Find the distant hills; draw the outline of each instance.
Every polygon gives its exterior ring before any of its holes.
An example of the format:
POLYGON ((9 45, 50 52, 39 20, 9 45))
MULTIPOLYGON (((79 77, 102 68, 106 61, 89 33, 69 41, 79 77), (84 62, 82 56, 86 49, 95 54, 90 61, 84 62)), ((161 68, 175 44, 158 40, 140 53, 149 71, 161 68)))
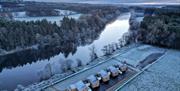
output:
POLYGON ((106 3, 104 4, 113 3, 163 3, 161 4, 166 3, 180 3, 180 0, 23 0, 26 1, 31 1, 46 2, 65 2, 80 3, 96 3, 100 4, 103 3, 101 4, 106 3))
POLYGON ((20 2, 24 0, 22 0, 0 0, 0 2, 20 2))

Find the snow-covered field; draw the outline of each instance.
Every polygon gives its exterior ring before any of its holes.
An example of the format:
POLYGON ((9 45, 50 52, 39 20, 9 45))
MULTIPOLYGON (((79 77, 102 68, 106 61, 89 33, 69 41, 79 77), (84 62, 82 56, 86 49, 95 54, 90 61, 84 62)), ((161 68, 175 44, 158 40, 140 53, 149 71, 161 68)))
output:
POLYGON ((180 51, 172 50, 168 50, 164 56, 163 56, 154 64, 137 77, 128 83, 123 87, 118 91, 180 91, 180 51))
POLYGON ((138 62, 141 62, 142 61, 150 55, 156 53, 162 53, 166 50, 164 50, 160 48, 155 47, 148 45, 142 45, 142 46, 135 48, 132 49, 128 51, 128 52, 121 55, 117 57, 116 58, 122 61, 125 61, 129 64, 135 67, 140 63, 138 62))
MULTIPOLYGON (((103 63, 102 62, 108 58, 99 58, 102 60, 97 61, 96 64, 103 64, 103 66, 90 66, 91 65, 85 67, 89 69, 87 71, 83 71, 83 68, 82 71, 83 72, 82 74, 80 70, 79 73, 74 73, 78 75, 76 75, 72 77, 66 78, 67 81, 63 82, 60 82, 52 87, 60 88, 61 87, 62 89, 62 85, 69 84, 69 81, 73 81, 75 82, 74 80, 78 81, 81 80, 86 77, 84 74, 89 75, 96 72, 97 69, 100 70, 105 68, 109 66, 106 65, 111 65, 124 60, 124 58, 126 58, 126 62, 131 65, 135 66, 136 65, 141 61, 148 57, 150 55, 154 53, 166 53, 160 57, 160 58, 150 65, 149 65, 144 68, 149 68, 144 71, 138 70, 137 71, 141 74, 136 77, 121 88, 119 91, 180 91, 180 51, 173 50, 156 47, 148 45, 140 44, 138 44, 134 45, 130 45, 121 49, 122 50, 118 50, 118 52, 112 55, 112 59, 111 57, 107 62, 103 63)), ((57 76, 55 80, 54 77, 46 81, 40 82, 38 86, 37 84, 37 89, 39 85, 40 89, 41 88, 40 84, 44 84, 44 86, 48 85, 50 81, 51 83, 54 82, 55 82, 58 80, 62 80, 62 76, 57 76)), ((27 88, 27 89, 36 87, 36 85, 32 85, 27 88)), ((132 69, 139 69, 136 67, 132 69)))

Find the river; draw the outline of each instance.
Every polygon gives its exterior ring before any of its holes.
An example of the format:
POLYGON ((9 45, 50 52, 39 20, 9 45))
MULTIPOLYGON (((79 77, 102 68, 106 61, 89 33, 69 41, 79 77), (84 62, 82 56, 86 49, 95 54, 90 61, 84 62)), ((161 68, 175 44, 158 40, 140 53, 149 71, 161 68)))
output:
MULTIPOLYGON (((76 49, 75 53, 71 53, 66 57, 65 58, 64 54, 60 53, 49 58, 50 59, 45 59, 41 60, 41 59, 34 61, 30 63, 27 62, 26 64, 17 66, 15 67, 4 67, 0 73, 0 90, 7 89, 7 90, 11 90, 15 88, 19 84, 23 84, 21 85, 26 86, 39 81, 40 79, 39 75, 38 74, 39 70, 42 70, 46 64, 55 64, 59 62, 61 58, 62 59, 74 59, 72 60, 78 59, 82 60, 83 64, 85 64, 89 62, 90 60, 90 52, 89 48, 93 46, 94 44, 98 56, 102 56, 103 54, 103 52, 101 50, 104 46, 111 43, 116 42, 121 38, 124 33, 128 32, 129 27, 129 23, 130 13, 125 13, 121 15, 116 19, 116 20, 106 25, 106 26, 97 39, 92 42, 91 44, 87 44, 83 46, 78 46, 76 49)), ((17 60, 20 58, 16 58, 13 60, 17 60)), ((26 59, 23 60, 26 61, 26 59)), ((9 60, 10 62, 11 62, 11 60, 9 60)))

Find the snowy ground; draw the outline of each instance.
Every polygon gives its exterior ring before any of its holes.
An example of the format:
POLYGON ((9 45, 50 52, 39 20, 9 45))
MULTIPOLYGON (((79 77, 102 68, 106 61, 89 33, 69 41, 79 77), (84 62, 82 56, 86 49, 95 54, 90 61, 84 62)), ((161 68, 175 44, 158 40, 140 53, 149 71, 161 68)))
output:
POLYGON ((180 51, 170 50, 168 50, 164 56, 163 56, 154 64, 137 77, 128 83, 123 87, 118 91, 180 91, 180 51))
POLYGON ((91 75, 93 75, 100 71, 100 70, 105 69, 108 67, 118 63, 120 63, 114 60, 109 60, 108 62, 104 63, 92 68, 87 70, 83 72, 78 73, 80 74, 74 75, 62 81, 57 84, 56 84, 50 88, 49 88, 44 91, 49 91, 49 89, 55 88, 59 90, 63 90, 69 87, 70 85, 75 83, 81 80, 85 80, 86 78, 87 77, 91 75))
MULTIPOLYGON (((125 47, 120 50, 117 50, 112 56, 108 57, 104 57, 100 58, 102 60, 97 61, 95 65, 91 64, 87 66, 86 65, 86 69, 84 69, 72 75, 62 79, 57 77, 59 81, 55 80, 49 80, 42 82, 44 83, 40 82, 46 87, 51 87, 47 89, 46 90, 52 89, 52 87, 58 89, 67 88, 68 86, 69 85, 84 79, 88 76, 96 73, 100 70, 107 68, 107 67, 120 62, 126 59, 126 62, 131 65, 129 66, 130 67, 135 70, 139 72, 137 74, 142 73, 133 79, 121 88, 119 91, 180 91, 180 51, 178 51, 166 49, 161 48, 148 45, 137 44, 133 44, 125 47), (150 55, 154 53, 165 53, 157 60, 151 64, 146 66, 145 68, 150 67, 146 70, 144 71, 138 70, 140 69, 135 66, 141 61, 145 59, 150 55), (55 82, 58 82, 53 85, 50 85, 55 82), (131 67, 132 64, 135 67, 131 67), (47 86, 45 85, 50 84, 47 86)), ((40 85, 40 88, 38 87, 36 88, 40 89, 42 87, 40 85)), ((36 86, 32 86, 33 89, 36 86)))
MULTIPOLYGON (((109 58, 114 57, 117 55, 120 55, 125 53, 129 50, 137 46, 138 45, 131 45, 124 47, 120 50, 118 50, 110 57, 108 57, 104 56, 92 62, 88 65, 86 66, 84 66, 78 70, 81 70, 76 72, 78 73, 74 73, 76 74, 81 72, 79 71, 88 70, 86 69, 91 68, 98 64, 102 64, 103 62, 109 58)), ((64 77, 68 77, 67 76, 72 74, 68 74, 63 76, 64 75, 56 74, 58 75, 54 76, 51 78, 47 80, 43 81, 39 83, 37 83, 33 85, 33 84, 29 86, 24 90, 26 91, 28 89, 34 90, 35 89, 38 91, 37 89, 41 89, 42 88, 47 87, 47 85, 51 85, 53 83, 49 84, 49 82, 54 82, 52 83, 57 82, 61 82, 60 80, 64 79, 64 77)), ((95 73, 99 72, 97 71, 107 67, 103 66, 104 65, 108 65, 112 66, 111 65, 118 62, 118 60, 112 59, 114 61, 108 62, 106 63, 101 66, 100 65, 100 69, 98 66, 98 70, 93 70, 95 71, 90 72, 91 74, 95 73)), ((72 83, 77 81, 78 81, 78 79, 74 79, 73 82, 70 82, 72 83), (77 80, 75 81, 74 80, 77 80)), ((86 75, 84 76, 82 77, 85 77, 87 75, 86 73, 88 72, 82 72, 85 73, 86 75)), ((66 85, 69 84, 69 83, 66 83, 66 85)), ((95 69, 97 69, 96 67, 95 69)))
POLYGON ((143 61, 145 59, 152 54, 157 53, 162 53, 166 50, 159 48, 148 45, 142 45, 142 46, 134 48, 128 51, 128 52, 118 56, 116 58, 120 60, 121 61, 125 61, 129 64, 135 67, 139 64, 139 62, 143 61))

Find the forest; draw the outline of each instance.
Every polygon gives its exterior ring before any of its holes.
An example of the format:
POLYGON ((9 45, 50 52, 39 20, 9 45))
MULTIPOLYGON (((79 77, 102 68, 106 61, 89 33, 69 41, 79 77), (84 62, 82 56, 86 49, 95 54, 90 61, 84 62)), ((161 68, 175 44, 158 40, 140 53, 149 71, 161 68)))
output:
POLYGON ((95 10, 88 14, 84 14, 79 18, 81 19, 76 20, 72 18, 64 17, 62 21, 61 20, 61 25, 57 25, 56 23, 51 23, 46 20, 38 21, 32 21, 28 22, 22 21, 14 21, 12 20, 0 19, 0 47, 1 51, 0 53, 6 53, 6 51, 10 51, 10 50, 26 48, 32 46, 37 45, 39 49, 40 48, 44 48, 48 46, 55 47, 60 47, 64 45, 71 44, 75 44, 82 45, 83 41, 94 38, 96 36, 98 36, 94 33, 100 33, 101 31, 108 22, 110 22, 116 18, 120 13, 121 12, 117 9, 110 9, 112 8, 105 10, 98 9, 100 10, 95 10))
POLYGON ((180 49, 180 16, 180 12, 179 8, 176 7, 172 8, 165 7, 160 9, 156 8, 146 9, 145 12, 145 16, 142 22, 141 23, 136 36, 137 40, 142 42, 145 43, 159 46, 164 47, 180 49))

